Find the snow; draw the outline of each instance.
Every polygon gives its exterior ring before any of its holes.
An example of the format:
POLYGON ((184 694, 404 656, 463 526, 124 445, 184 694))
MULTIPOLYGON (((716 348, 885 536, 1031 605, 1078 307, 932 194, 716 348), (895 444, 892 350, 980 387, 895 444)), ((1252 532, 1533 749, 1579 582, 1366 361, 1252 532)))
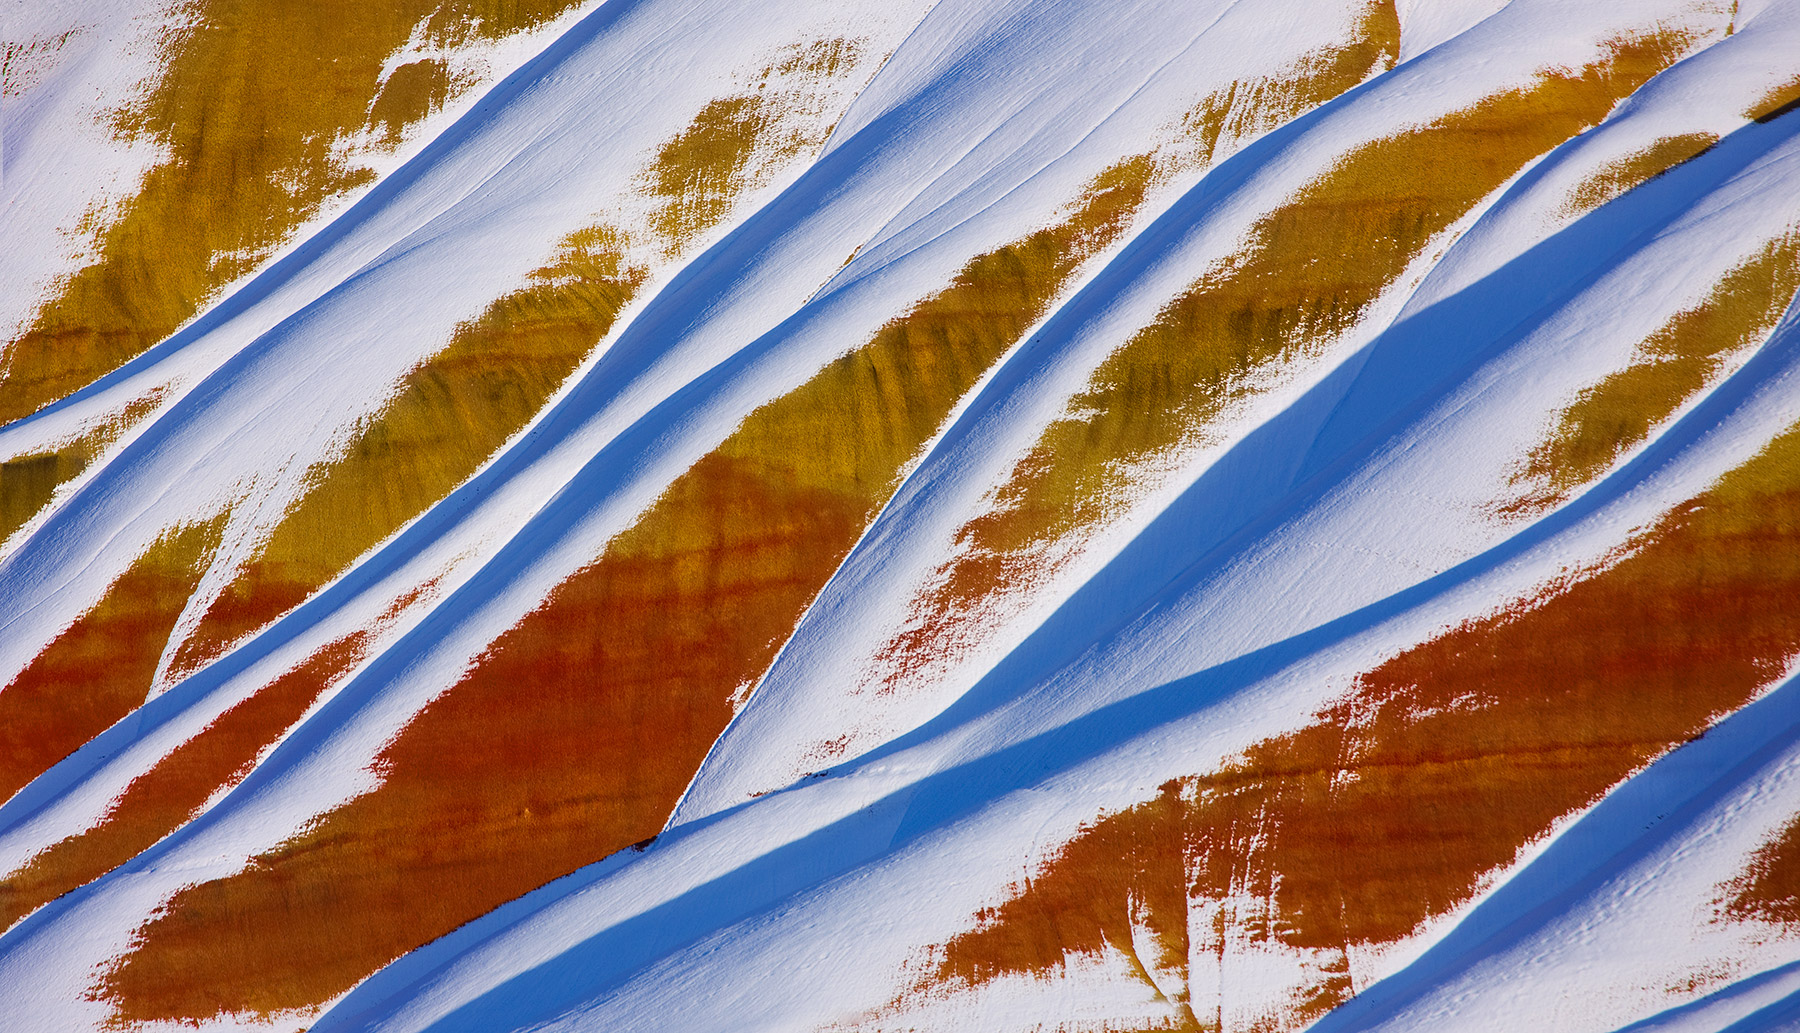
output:
MULTIPOLYGON (((1800 3, 1722 8, 1706 3, 1407 0, 1398 65, 1313 112, 1223 145, 1218 163, 1161 181, 1123 240, 1088 262, 1047 315, 962 402, 804 618, 699 771, 661 838, 568 875, 396 961, 325 1010, 270 1020, 323 1033, 481 1030, 804 1029, 877 1020, 926 957, 1085 825, 1304 721, 1380 660, 1602 561, 1800 420, 1800 319, 1792 313, 1567 504, 1523 523, 1494 516, 1512 469, 1583 390, 1634 361, 1640 341, 1800 222, 1800 118, 1751 124, 1743 112, 1792 72, 1800 3), (1556 69, 1581 67, 1630 30, 1660 23, 1697 26, 1692 52, 1587 131, 1524 170, 1437 238, 1351 332, 1288 367, 1145 482, 1051 580, 925 690, 899 699, 858 690, 964 525, 1115 349, 1203 275, 1231 262, 1254 225, 1352 154, 1556 69), (1569 207, 1579 184, 1660 139, 1692 132, 1721 137, 1708 152, 1592 212, 1569 207), (812 779, 805 749, 843 735, 857 748, 812 779)), ((1330 2, 790 2, 745 13, 722 0, 607 0, 488 54, 497 83, 418 129, 374 184, 302 229, 289 247, 161 345, 76 396, 0 430, 0 452, 15 456, 66 440, 155 387, 167 400, 0 552, 0 684, 12 679, 168 529, 228 513, 225 544, 188 610, 190 624, 404 375, 596 217, 635 227, 650 217, 638 179, 659 145, 794 40, 860 39, 860 63, 829 86, 823 148, 782 164, 701 241, 652 262, 650 281, 567 386, 476 475, 302 606, 216 662, 163 684, 143 706, 0 806, 0 872, 97 823, 133 780, 274 677, 350 631, 374 632, 370 658, 198 815, 148 851, 0 933, 0 987, 12 1021, 45 1033, 105 1027, 92 979, 180 888, 227 875, 380 781, 374 759, 413 717, 746 418, 944 287, 970 259, 1055 222, 1108 165, 1171 143, 1182 113, 1234 81, 1278 73, 1349 31, 1362 7, 1330 2), (397 601, 430 584, 425 600, 385 620, 397 601)), ((1714 888, 1793 815, 1800 774, 1800 682, 1791 678, 1556 829, 1453 914, 1371 961, 1383 978, 1316 1026, 1322 1031, 1485 1028, 1491 1016, 1542 1029, 1774 1030, 1800 1016, 1798 941, 1709 916, 1714 888)), ((0 326, 18 325, 82 253, 66 228, 123 196, 158 156, 98 129, 153 71, 159 7, 59 2, 8 7, 7 39, 66 37, 0 105, 0 326)), ((1075 964, 1055 982, 1011 975, 970 995, 928 999, 904 1024, 1003 1030, 1167 1014, 1119 956, 1075 964)), ((1266 973, 1233 972, 1240 1013, 1282 988, 1291 959, 1268 957, 1266 973)), ((203 1029, 266 1025, 229 1015, 203 1029)))
POLYGON ((8 285, 0 300, 0 333, 9 341, 28 325, 55 282, 79 268, 93 244, 79 228, 90 213, 103 213, 128 197, 145 171, 161 156, 153 143, 120 139, 111 129, 112 113, 124 107, 155 69, 157 36, 172 18, 163 4, 146 0, 8 0, 0 17, 0 45, 8 50, 6 80, 0 88, 0 235, 9 245, 0 251, 0 282, 8 285))

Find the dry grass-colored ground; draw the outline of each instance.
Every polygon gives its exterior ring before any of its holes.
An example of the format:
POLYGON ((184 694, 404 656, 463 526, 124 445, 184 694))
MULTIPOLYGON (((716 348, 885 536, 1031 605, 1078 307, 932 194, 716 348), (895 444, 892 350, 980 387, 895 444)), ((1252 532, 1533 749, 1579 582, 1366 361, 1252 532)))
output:
POLYGON ((300 4, 269 0, 194 0, 187 27, 167 39, 160 78, 117 120, 116 131, 162 144, 169 156, 148 174, 135 196, 107 224, 81 227, 97 236, 98 260, 74 274, 21 337, 6 344, 0 358, 0 424, 19 418, 92 382, 171 333, 228 283, 260 263, 328 199, 366 183, 372 175, 333 148, 341 138, 377 128, 393 143, 399 129, 441 106, 456 88, 442 62, 432 58, 402 66, 384 80, 383 64, 423 22, 427 40, 441 45, 502 36, 547 21, 575 0, 408 0, 374 5, 337 0, 300 4))
MULTIPOLYGON (((1000 488, 994 506, 958 530, 958 556, 938 572, 936 583, 915 602, 913 623, 886 648, 893 683, 969 648, 988 609, 1043 577, 1052 546, 1092 532, 1112 517, 1133 480, 1161 454, 1198 440, 1227 405, 1255 390, 1256 374, 1318 349, 1351 326, 1432 239, 1531 160, 1601 119, 1615 103, 1679 57, 1688 38, 1666 32, 1618 43, 1610 57, 1583 70, 1546 75, 1532 88, 1503 93, 1413 132, 1367 144, 1257 224, 1251 241, 1230 264, 1205 277, 1112 355, 1000 488)), ((1322 98, 1356 84, 1378 61, 1392 62, 1399 31, 1388 15, 1369 20, 1372 43, 1345 49, 1358 58, 1320 63, 1330 74, 1292 87, 1306 96, 1322 98)))
POLYGON ((1509 516, 1540 513, 1566 500, 1574 490, 1610 468, 1621 454, 1640 443, 1684 402, 1717 377, 1731 356, 1762 340, 1772 330, 1800 285, 1800 235, 1791 234, 1772 242, 1762 253, 1726 275, 1701 303, 1676 315, 1641 344, 1634 362, 1586 390, 1560 414, 1554 433, 1529 454, 1512 480, 1521 495, 1500 508, 1509 516))

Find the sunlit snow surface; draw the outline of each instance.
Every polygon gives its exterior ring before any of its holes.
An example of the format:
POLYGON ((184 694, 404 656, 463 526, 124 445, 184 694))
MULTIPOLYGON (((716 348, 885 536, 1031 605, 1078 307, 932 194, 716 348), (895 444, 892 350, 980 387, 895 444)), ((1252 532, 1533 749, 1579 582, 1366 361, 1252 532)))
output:
POLYGON ((644 0, 318 4, 5 0, 0 39, 0 731, 0 1030, 1300 1030, 1782 1030, 1800 1024, 1800 2, 1707 0, 935 0, 644 0))

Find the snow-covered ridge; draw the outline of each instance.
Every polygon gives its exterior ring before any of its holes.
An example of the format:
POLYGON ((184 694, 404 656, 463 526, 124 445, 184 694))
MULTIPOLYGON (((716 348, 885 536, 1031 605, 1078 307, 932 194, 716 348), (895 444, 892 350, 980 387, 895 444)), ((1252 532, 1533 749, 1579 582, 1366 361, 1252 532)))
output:
MULTIPOLYGON (((753 10, 721 0, 612 0, 523 18, 524 34, 486 37, 463 4, 419 5, 355 131, 376 176, 321 207, 165 340, 0 430, 0 505, 26 509, 0 555, 0 922, 0 991, 12 1028, 347 1030, 1485 1028, 1501 1013, 1553 1030, 1782 1028, 1794 1008, 1794 658, 1800 655, 1800 483, 1789 459, 1800 414, 1800 114, 1791 113, 1800 2, 1530 0, 794 3, 753 10), (1463 800, 1453 817, 1389 819, 1356 794, 1385 763, 1401 784, 1463 800), (466 77, 389 145, 374 108, 390 80, 466 77), (1332 925, 1306 895, 1321 869, 1346 915, 1332 925), (80 445, 86 467, 46 479, 45 457, 80 445), (1325 863, 1294 845, 1327 828, 1325 863)), ((86 260, 66 243, 156 166, 156 148, 96 129, 179 51, 165 30, 213 9, 62 3, 8 10, 0 114, 0 326, 19 326, 86 260)))

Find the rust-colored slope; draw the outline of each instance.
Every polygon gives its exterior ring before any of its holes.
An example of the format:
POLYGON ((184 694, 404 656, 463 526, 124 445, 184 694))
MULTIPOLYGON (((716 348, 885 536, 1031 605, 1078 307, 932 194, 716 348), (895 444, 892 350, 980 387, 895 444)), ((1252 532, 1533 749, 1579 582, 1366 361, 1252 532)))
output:
MULTIPOLYGON (((1508 613, 1468 623, 1365 674, 1348 698, 1319 715, 1319 724, 1259 743, 1216 773, 1169 783, 1157 800, 1105 818, 1076 837, 1012 899, 981 916, 981 926, 947 944, 934 982, 952 987, 979 984, 1005 972, 1049 973, 1069 955, 1113 947, 1131 954, 1133 917, 1156 933, 1162 955, 1145 962, 1187 976, 1189 959, 1257 942, 1312 957, 1316 979, 1300 987, 1277 1025, 1292 1027, 1351 992, 1350 947, 1395 942, 1468 900, 1486 876, 1515 859, 1519 849, 1656 756, 1699 733, 1778 677, 1800 649, 1800 432, 1788 432, 1757 458, 1663 520, 1640 550, 1599 573, 1508 613)), ((1771 859, 1745 893, 1779 899, 1788 867, 1771 859)))
POLYGON ((264 1012, 317 1004, 404 951, 559 875, 655 833, 732 711, 734 696, 756 677, 897 482, 903 468, 984 370, 1039 316, 1073 268, 1119 232, 1142 195, 1141 165, 1129 164, 1102 177, 1085 204, 1062 224, 974 260, 948 288, 792 393, 758 410, 724 443, 675 482, 638 524, 498 641, 464 680, 425 709, 381 756, 384 784, 233 877, 184 890, 143 931, 141 944, 104 982, 120 1021, 203 1018, 225 1012, 264 1012))
POLYGON ((144 702, 160 653, 217 540, 222 517, 207 524, 187 527, 158 541, 113 584, 101 601, 69 627, 0 692, 0 801, 144 702))
POLYGON ((1525 515, 1544 511, 1563 501, 1577 487, 1592 480, 1721 372, 1729 356, 1768 335, 1800 285, 1800 235, 1791 234, 1770 243, 1761 254, 1728 273, 1701 303, 1676 315, 1640 345, 1636 361, 1586 390, 1560 414, 1555 432, 1529 455, 1512 479, 1521 496, 1500 508, 1504 514, 1525 515))
POLYGON ((1791 929, 1800 928, 1800 817, 1797 817, 1754 854, 1743 872, 1723 889, 1731 896, 1720 909, 1720 918, 1737 921, 1758 920, 1791 929))
POLYGON ((97 236, 99 259, 73 276, 22 337, 6 345, 0 385, 0 423, 18 418, 97 379, 175 330, 222 286, 257 265, 328 198, 367 182, 373 174, 350 163, 333 145, 348 134, 379 126, 391 143, 395 129, 440 107, 456 85, 436 59, 405 65, 383 80, 383 63, 426 18, 428 41, 451 45, 477 36, 498 37, 541 22, 565 10, 575 0, 403 0, 391 3, 200 0, 192 6, 192 22, 170 44, 162 77, 139 103, 117 119, 119 132, 154 140, 168 149, 169 157, 148 174, 137 194, 97 236))
POLYGON ((360 632, 323 650, 232 708, 133 782, 96 827, 57 843, 0 882, 0 929, 6 928, 37 907, 127 861, 184 822, 216 792, 247 775, 257 755, 298 719, 320 694, 360 659, 368 636, 360 632))
MULTIPOLYGON (((1432 239, 1529 161, 1602 118, 1616 102, 1675 60, 1688 41, 1669 32, 1619 43, 1609 58, 1581 71, 1548 75, 1532 88, 1501 94, 1414 132, 1367 144, 1256 225, 1250 242, 1230 264, 1207 276, 1110 357, 1069 405, 1070 415, 1052 424, 998 492, 994 508, 970 520, 957 534, 958 556, 938 572, 936 583, 915 602, 912 625, 886 647, 891 683, 967 650, 985 623, 980 616, 1047 573, 1049 550, 1098 528, 1114 514, 1122 492, 1162 453, 1197 439, 1228 404, 1256 390, 1257 374, 1319 347, 1350 327, 1432 239)), ((1334 79, 1310 87, 1321 95, 1353 85, 1367 69, 1342 67, 1334 79)))

